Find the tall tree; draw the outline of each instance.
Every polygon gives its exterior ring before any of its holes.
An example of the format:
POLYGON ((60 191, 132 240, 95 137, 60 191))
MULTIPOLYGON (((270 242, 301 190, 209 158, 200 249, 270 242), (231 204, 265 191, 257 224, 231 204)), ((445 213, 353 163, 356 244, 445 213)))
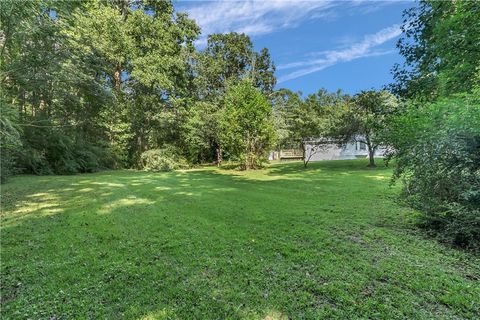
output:
POLYGON ((314 154, 320 152, 333 143, 337 143, 336 137, 337 135, 337 122, 344 109, 349 97, 343 94, 340 90, 334 93, 329 93, 324 89, 320 89, 317 93, 309 95, 293 111, 293 118, 291 131, 293 134, 292 138, 294 139, 303 151, 303 159, 305 168, 314 154))
POLYGON ((274 130, 271 115, 271 106, 268 101, 260 91, 254 87, 250 80, 244 80, 228 89, 225 101, 225 108, 221 114, 220 118, 221 140, 226 152, 231 156, 240 160, 242 169, 255 169, 262 165, 273 144, 274 136, 274 130))
POLYGON ((62 32, 73 24, 71 13, 76 8, 85 8, 86 4, 79 2, 72 3, 68 2, 35 1, 23 3, 14 1, 4 1, 2 5, 1 23, 6 35, 1 51, 2 91, 2 100, 7 104, 16 106, 18 111, 17 124, 22 129, 23 149, 19 158, 28 159, 22 164, 27 170, 34 171, 35 163, 40 163, 46 167, 46 171, 69 172, 88 169, 86 154, 80 155, 75 145, 83 144, 98 145, 102 138, 90 139, 99 131, 96 116, 101 108, 108 105, 109 94, 105 87, 102 76, 98 74, 94 59, 88 53, 76 50, 71 44, 71 37, 62 32), (51 133, 62 136, 62 143, 57 139, 41 139, 51 133))
POLYGON ((301 92, 294 92, 288 89, 282 88, 273 93, 272 103, 273 107, 272 111, 277 138, 277 149, 296 147, 298 146, 294 130, 296 112, 302 103, 301 92))
POLYGON ((413 8, 406 11, 402 37, 398 44, 401 53, 406 59, 405 65, 394 69, 396 82, 393 87, 400 96, 406 99, 398 115, 390 120, 391 129, 387 136, 389 144, 393 147, 391 155, 396 158, 395 178, 402 178, 404 199, 419 211, 419 225, 427 228, 440 239, 456 245, 479 249, 480 211, 480 130, 480 5, 479 1, 452 0, 448 1, 421 1, 413 8))
MULTIPOLYGON (((266 47, 259 52, 255 52, 250 38, 246 34, 229 33, 227 34, 217 34, 209 35, 207 47, 197 55, 195 69, 196 99, 211 106, 202 110, 213 112, 203 118, 212 120, 207 125, 201 123, 196 127, 208 129, 202 133, 197 128, 192 134, 201 135, 209 139, 207 151, 213 149, 216 162, 220 162, 222 158, 222 149, 218 130, 212 130, 208 128, 219 128, 217 114, 223 110, 226 91, 228 87, 248 78, 254 86, 269 97, 277 80, 274 75, 275 68, 266 47)), ((196 111, 191 111, 193 119, 196 111)))
POLYGON ((89 16, 83 16, 81 12, 77 12, 76 27, 74 31, 80 42, 86 46, 85 50, 95 51, 104 61, 104 74, 110 79, 115 98, 115 108, 111 108, 105 115, 111 142, 122 153, 127 165, 133 165, 143 151, 153 148, 158 148, 179 138, 180 134, 177 129, 185 99, 189 97, 192 87, 192 73, 190 61, 194 51, 193 42, 199 31, 197 25, 184 14, 180 13, 175 14, 171 2, 167 1, 158 2, 152 1, 115 1, 106 3, 94 2, 89 8, 90 12, 89 16))
POLYGON ((352 101, 349 105, 349 109, 341 118, 342 122, 337 131, 344 142, 353 141, 362 143, 366 145, 369 157, 369 166, 374 168, 375 164, 374 158, 376 150, 381 146, 384 141, 384 137, 383 132, 388 129, 388 117, 395 113, 398 103, 394 95, 387 91, 363 91, 353 97, 352 101))
POLYGON ((23 148, 17 158, 23 167, 32 172, 75 172, 96 166, 92 160, 103 156, 99 150, 112 150, 121 164, 131 166, 142 151, 180 140, 179 123, 184 119, 186 102, 192 95, 193 81, 192 59, 194 50, 193 43, 199 31, 195 23, 182 13, 175 14, 170 1, 94 1, 76 2, 39 0, 22 3, 17 1, 2 1, 0 13, 2 34, 0 46, 1 61, 2 103, 13 106, 18 110, 18 116, 14 118, 22 132, 23 148))
POLYGON ((263 93, 271 93, 276 82, 274 74, 275 68, 269 54, 268 49, 264 48, 259 52, 255 52, 249 36, 233 32, 225 34, 215 34, 209 35, 207 46, 203 52, 198 56, 197 80, 200 96, 209 99, 213 99, 218 94, 223 95, 229 81, 237 82, 244 78, 249 77, 255 86, 260 89, 263 93))

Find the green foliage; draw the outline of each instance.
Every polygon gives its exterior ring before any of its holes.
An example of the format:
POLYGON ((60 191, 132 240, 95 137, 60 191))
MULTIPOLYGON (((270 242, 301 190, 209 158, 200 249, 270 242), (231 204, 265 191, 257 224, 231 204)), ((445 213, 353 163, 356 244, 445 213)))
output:
POLYGON ((147 171, 170 171, 178 169, 184 169, 188 168, 188 164, 186 160, 180 156, 178 151, 175 147, 171 146, 167 146, 162 149, 154 149, 143 152, 140 157, 140 162, 139 164, 141 169, 147 171))
POLYGON ((324 89, 320 89, 317 93, 308 95, 300 106, 293 110, 294 115, 293 124, 293 131, 298 140, 310 140, 321 137, 330 137, 334 128, 333 120, 339 116, 335 113, 341 110, 349 100, 349 97, 343 94, 340 90, 334 93, 329 93, 324 89))
POLYGON ((185 153, 190 162, 196 164, 200 163, 211 162, 218 146, 218 137, 220 130, 218 121, 219 119, 219 111, 216 103, 197 101, 191 107, 188 111, 188 115, 182 124, 182 139, 184 142, 185 153))
POLYGON ((97 159, 102 154, 106 155, 107 151, 97 152, 102 142, 106 141, 99 115, 103 109, 110 106, 111 96, 105 86, 107 81, 102 77, 98 66, 99 60, 90 52, 80 50, 74 38, 65 31, 75 27, 72 12, 85 10, 88 3, 76 2, 64 2, 34 1, 23 3, 16 1, 7 1, 1 4, 11 15, 1 16, 2 28, 7 29, 2 49, 2 62, 0 67, 2 72, 2 102, 17 110, 18 114, 13 121, 14 125, 22 129, 19 136, 23 146, 15 151, 16 166, 26 172, 39 173, 57 173, 66 174, 98 170, 107 159, 97 159))
POLYGON ((15 155, 22 146, 19 128, 14 124, 17 117, 16 111, 12 107, 5 104, 0 100, 2 106, 2 110, 0 113, 0 182, 2 183, 6 181, 9 177, 15 173, 15 155))
POLYGON ((398 43, 401 53, 406 59, 405 66, 393 68, 396 81, 394 88, 403 98, 407 98, 405 109, 398 118, 393 118, 391 131, 388 135, 393 148, 392 156, 396 157, 398 166, 395 177, 404 179, 405 184, 404 193, 408 201, 420 211, 421 224, 446 241, 463 247, 480 248, 480 219, 479 149, 480 107, 479 101, 480 59, 480 3, 476 1, 422 1, 415 7, 405 12, 404 35, 398 43))
POLYGON ((406 62, 403 66, 396 65, 393 70, 394 77, 396 81, 394 88, 397 93, 409 98, 415 97, 430 101, 442 96, 446 96, 457 93, 470 91, 476 83, 480 58, 480 52, 478 48, 480 41, 480 1, 459 0, 440 1, 422 0, 414 7, 406 11, 404 15, 403 34, 397 45, 406 62))
POLYGON ((243 169, 252 169, 260 167, 266 160, 266 156, 273 144, 275 136, 271 115, 271 107, 264 95, 257 89, 253 85, 250 81, 243 81, 236 85, 230 87, 225 98, 225 108, 220 116, 220 123, 221 133, 220 140, 225 151, 231 156, 239 160, 243 169))
POLYGON ((47 120, 38 123, 41 125, 34 127, 24 127, 23 142, 25 147, 17 153, 17 165, 24 173, 43 174, 71 174, 89 172, 93 172, 108 168, 114 167, 115 161, 114 156, 107 147, 97 142, 88 141, 83 137, 75 133, 65 134, 65 130, 54 126, 47 120))
POLYGON ((396 165, 395 178, 401 178, 404 183, 404 195, 409 202, 420 211, 422 225, 433 231, 443 239, 456 245, 480 249, 480 96, 478 91, 469 95, 462 95, 441 99, 434 103, 424 105, 410 104, 403 114, 393 120, 393 129, 391 141, 395 151, 396 165))
POLYGON ((353 100, 348 105, 347 109, 340 118, 341 122, 337 130, 339 137, 345 143, 349 141, 354 141, 364 143, 367 147, 369 154, 369 166, 375 166, 374 159, 375 152, 381 145, 385 143, 384 135, 390 130, 388 127, 388 119, 395 114, 398 108, 398 101, 396 97, 389 92, 384 90, 380 91, 363 91, 353 97, 353 100))
POLYGON ((193 40, 197 37, 199 30, 194 22, 181 13, 174 14, 172 4, 166 0, 158 3, 146 1, 132 3, 119 1, 116 5, 107 3, 92 3, 86 16, 80 9, 75 12, 75 26, 70 32, 83 49, 96 52, 102 63, 101 65, 114 93, 114 106, 106 109, 103 115, 108 138, 117 151, 124 166, 135 166, 142 152, 149 149, 160 148, 165 144, 180 144, 181 122, 184 121, 185 100, 190 97, 192 89, 192 70, 191 61, 194 55, 193 40))
POLYGON ((267 48, 256 52, 248 35, 235 33, 210 35, 206 50, 197 53, 193 44, 199 33, 199 26, 184 13, 175 13, 171 1, 91 1, 77 2, 40 0, 23 3, 8 0, 2 2, 1 18, 2 40, 1 46, 2 102, 19 111, 12 125, 24 128, 18 135, 23 144, 15 157, 11 151, 4 152, 4 168, 22 167, 23 171, 39 174, 94 171, 106 165, 110 167, 135 167, 145 150, 162 149, 166 145, 175 145, 191 163, 211 162, 217 154, 217 161, 221 160, 218 116, 223 107, 226 87, 247 78, 265 94, 270 94, 275 84, 274 67, 267 48))
POLYGON ((309 95, 299 103, 297 98, 292 99, 294 107, 290 109, 285 113, 290 135, 289 140, 295 143, 301 147, 304 153, 303 161, 306 168, 310 159, 315 153, 322 151, 326 145, 337 142, 337 131, 340 124, 341 116, 344 114, 346 106, 350 98, 339 90, 334 93, 329 93, 324 89, 320 89, 317 93, 309 95), (307 144, 313 146, 307 153, 307 144))
POLYGON ((274 125, 276 132, 277 139, 276 141, 276 149, 298 147, 298 134, 296 137, 296 132, 295 121, 297 121, 298 112, 302 102, 301 93, 297 92, 293 92, 287 89, 282 88, 274 92, 272 102, 273 100, 273 108, 272 110, 274 125))
POLYGON ((253 45, 250 39, 247 35, 233 32, 225 34, 215 34, 209 35, 206 49, 198 55, 198 62, 196 66, 196 71, 198 75, 195 80, 199 92, 198 93, 200 97, 208 100, 217 100, 219 95, 221 101, 229 83, 236 83, 242 79, 248 78, 252 81, 253 85, 267 95, 271 93, 276 82, 276 79, 274 75, 275 67, 270 57, 268 49, 264 48, 259 52, 253 51, 253 45))
MULTIPOLYGON (((188 152, 188 158, 194 162, 203 161, 221 163, 223 146, 221 146, 219 116, 223 111, 225 105, 224 101, 227 88, 248 78, 255 87, 268 97, 272 93, 276 81, 274 74, 275 68, 267 49, 263 48, 260 52, 254 51, 252 42, 246 34, 233 33, 209 35, 206 49, 195 54, 195 62, 193 66, 194 75, 193 80, 195 94, 192 102, 188 108, 188 118, 183 128, 183 133, 185 148, 188 152)), ((226 154, 227 160, 230 155, 226 154)))
POLYGON ((194 50, 193 43, 199 32, 198 26, 183 13, 174 14, 172 2, 132 1, 90 1, 78 2, 38 0, 25 2, 2 1, 1 19, 2 39, 1 47, 2 101, 19 111, 14 124, 26 129, 19 134, 24 146, 19 152, 17 165, 27 172, 40 173, 70 173, 96 170, 106 165, 115 167, 134 166, 143 151, 161 147, 166 144, 181 144, 181 122, 185 120, 186 99, 190 98, 193 90, 192 69, 194 50))

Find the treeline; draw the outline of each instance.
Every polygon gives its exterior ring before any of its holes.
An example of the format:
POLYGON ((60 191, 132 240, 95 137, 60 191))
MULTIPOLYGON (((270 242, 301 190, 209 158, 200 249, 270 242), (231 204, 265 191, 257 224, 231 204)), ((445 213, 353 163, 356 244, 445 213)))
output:
POLYGON ((171 2, 147 0, 125 1, 56 1, 42 0, 23 2, 1 1, 1 87, 2 180, 16 172, 43 174, 66 174, 95 171, 104 168, 135 167, 147 166, 167 169, 186 164, 220 161, 224 157, 240 157, 221 147, 222 123, 230 120, 221 114, 228 108, 227 87, 240 94, 259 94, 268 99, 275 84, 274 67, 267 49, 256 52, 248 35, 234 33, 210 35, 205 49, 198 51, 193 45, 200 31, 198 26, 183 13, 175 13, 171 2), (233 87, 247 81, 255 92, 241 93, 233 87))
POLYGON ((356 103, 360 100, 340 92, 330 93, 322 90, 303 99, 300 94, 283 89, 275 90, 275 68, 267 48, 256 52, 248 35, 234 33, 209 35, 205 49, 198 50, 193 46, 200 33, 199 27, 183 13, 176 13, 169 1, 138 0, 98 1, 58 1, 40 0, 23 3, 14 0, 2 2, 1 19, 2 41, 1 53, 2 90, 1 94, 2 112, 2 180, 15 173, 54 174, 68 174, 97 171, 106 168, 139 168, 151 170, 170 170, 202 163, 219 163, 223 160, 235 161, 244 169, 261 167, 271 149, 285 147, 306 148, 308 142, 318 151, 333 139, 340 144, 350 139, 361 137, 371 151, 371 166, 374 152, 379 143, 369 128, 362 128, 362 113, 385 113, 381 96, 390 95, 385 91, 359 94, 364 98, 376 99, 381 105, 356 103), (314 140, 320 137, 330 137, 325 140, 314 140))

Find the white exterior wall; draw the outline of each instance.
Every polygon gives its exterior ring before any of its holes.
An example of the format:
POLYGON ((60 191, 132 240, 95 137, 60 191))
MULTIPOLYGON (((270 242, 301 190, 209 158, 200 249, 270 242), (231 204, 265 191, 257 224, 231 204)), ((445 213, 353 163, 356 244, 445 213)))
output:
MULTIPOLYGON (((351 142, 342 147, 338 147, 338 145, 334 144, 330 144, 322 148, 317 151, 311 156, 310 161, 333 160, 343 160, 360 158, 364 158, 368 157, 368 151, 365 147, 365 150, 360 150, 360 142, 351 142)), ((377 148, 375 153, 375 157, 383 157, 385 150, 384 148, 377 148)), ((312 150, 313 144, 306 144, 306 159, 311 154, 312 150)))

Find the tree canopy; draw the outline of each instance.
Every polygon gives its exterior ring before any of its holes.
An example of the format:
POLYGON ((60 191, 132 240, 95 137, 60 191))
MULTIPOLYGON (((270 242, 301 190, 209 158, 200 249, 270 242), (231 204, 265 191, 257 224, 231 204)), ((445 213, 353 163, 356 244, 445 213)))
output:
POLYGON ((402 36, 398 42, 399 51, 405 57, 405 63, 401 65, 397 64, 393 69, 393 73, 396 83, 392 86, 395 92, 409 98, 420 98, 431 101, 441 96, 470 91, 478 82, 480 54, 479 46, 480 40, 480 3, 476 1, 441 1, 423 0, 411 8, 405 11, 402 36))
POLYGON ((387 91, 372 91, 363 91, 353 97, 346 110, 341 116, 341 120, 338 124, 337 132, 341 140, 345 143, 349 141, 359 142, 365 145, 368 151, 369 157, 369 167, 375 166, 374 157, 376 152, 379 147, 388 145, 384 137, 385 133, 388 129, 388 123, 389 117, 393 116, 397 110, 398 102, 395 96, 387 91))
POLYGON ((225 99, 225 108, 220 115, 221 143, 227 153, 231 156, 240 160, 242 168, 247 169, 258 168, 266 161, 266 157, 272 146, 275 138, 273 124, 271 120, 271 107, 267 99, 263 96, 259 90, 255 88, 252 82, 248 80, 244 80, 238 84, 234 85, 228 89, 225 99))
POLYGON ((210 35, 207 46, 204 50, 195 49, 194 43, 200 32, 199 26, 184 13, 176 13, 170 1, 94 1, 76 2, 39 0, 22 3, 17 1, 2 1, 1 20, 1 69, 2 136, 8 137, 2 145, 2 162, 5 172, 2 177, 14 172, 47 173, 70 173, 94 171, 109 167, 141 167, 141 154, 152 149, 175 148, 192 163, 211 161, 218 155, 221 159, 218 118, 224 107, 226 88, 248 78, 266 97, 271 94, 275 85, 274 66, 267 49, 256 52, 248 35, 235 33, 210 35))

